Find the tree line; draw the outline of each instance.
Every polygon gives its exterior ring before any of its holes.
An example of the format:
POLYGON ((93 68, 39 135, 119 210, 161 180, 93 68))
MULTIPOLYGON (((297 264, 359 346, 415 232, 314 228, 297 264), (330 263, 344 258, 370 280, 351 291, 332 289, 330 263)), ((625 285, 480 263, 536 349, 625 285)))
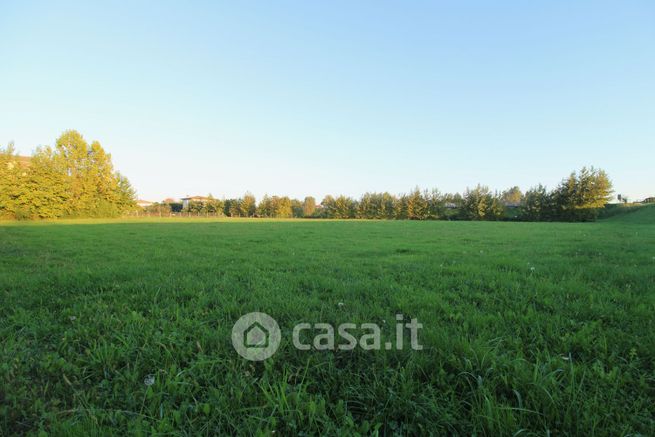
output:
POLYGON ((342 195, 335 197, 327 194, 318 205, 314 197, 308 196, 302 200, 281 196, 264 196, 258 203, 252 194, 246 193, 242 198, 216 199, 210 195, 205 201, 190 201, 184 210, 181 203, 161 203, 145 208, 148 212, 166 214, 173 212, 196 214, 208 213, 232 217, 360 219, 433 220, 505 220, 509 219, 529 221, 590 221, 596 219, 599 211, 611 199, 612 185, 604 170, 586 167, 578 172, 573 172, 553 190, 549 191, 541 185, 532 188, 523 194, 517 185, 502 192, 492 192, 488 187, 481 185, 468 189, 462 194, 441 193, 437 190, 422 190, 417 188, 406 194, 394 195, 387 192, 379 193, 366 193, 358 199, 342 195))
POLYGON ((78 131, 70 130, 65 132, 57 139, 54 147, 39 147, 30 159, 17 155, 11 142, 6 148, 0 148, 0 217, 18 219, 45 219, 69 217, 104 217, 119 216, 135 208, 135 192, 126 178, 114 170, 111 158, 96 140, 89 145, 78 131))
MULTIPOLYGON (((258 202, 250 192, 239 198, 217 199, 210 196, 202 201, 190 202, 184 210, 181 203, 164 202, 147 207, 146 212, 165 214, 180 211, 199 214, 208 213, 230 217, 361 219, 434 220, 450 219, 473 220, 580 221, 595 220, 600 209, 611 199, 612 185, 604 170, 586 167, 578 172, 573 172, 554 189, 550 191, 540 184, 524 193, 516 186, 501 192, 492 192, 488 187, 481 185, 452 194, 416 188, 408 193, 396 195, 385 192, 366 193, 357 199, 342 195, 337 196, 327 195, 319 203, 310 195, 302 200, 281 196, 265 196, 258 202)), ((40 219, 70 217, 97 217, 120 216, 136 209, 135 192, 126 178, 114 170, 111 158, 96 140, 89 145, 78 131, 68 130, 57 139, 54 147, 39 147, 30 159, 16 155, 12 144, 0 150, 0 217, 20 219, 40 219)))

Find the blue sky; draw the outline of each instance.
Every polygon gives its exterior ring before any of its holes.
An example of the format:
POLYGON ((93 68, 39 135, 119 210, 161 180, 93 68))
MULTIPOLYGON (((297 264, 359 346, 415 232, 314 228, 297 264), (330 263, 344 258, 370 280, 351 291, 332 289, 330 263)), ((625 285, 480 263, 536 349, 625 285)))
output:
POLYGON ((417 185, 452 193, 481 182, 497 190, 518 184, 523 190, 540 182, 552 187, 571 171, 590 164, 608 171, 618 192, 636 199, 655 194, 655 1, 375 1, 123 2, 0 2, 0 144, 14 141, 19 152, 28 154, 38 145, 51 144, 64 129, 78 129, 88 140, 99 140, 113 156, 115 166, 131 180, 141 198, 151 200, 197 194, 232 197, 251 190, 259 199, 264 193, 322 197, 328 193, 358 196, 367 191, 407 192, 417 185))

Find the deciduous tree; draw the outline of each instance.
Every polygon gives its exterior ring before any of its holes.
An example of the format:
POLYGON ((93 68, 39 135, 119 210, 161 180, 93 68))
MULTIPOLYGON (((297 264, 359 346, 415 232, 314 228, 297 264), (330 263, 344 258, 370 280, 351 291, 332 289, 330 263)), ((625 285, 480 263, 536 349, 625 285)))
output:
POLYGON ((305 217, 312 217, 314 214, 316 210, 316 202, 314 197, 308 196, 304 199, 302 207, 303 215, 305 217))

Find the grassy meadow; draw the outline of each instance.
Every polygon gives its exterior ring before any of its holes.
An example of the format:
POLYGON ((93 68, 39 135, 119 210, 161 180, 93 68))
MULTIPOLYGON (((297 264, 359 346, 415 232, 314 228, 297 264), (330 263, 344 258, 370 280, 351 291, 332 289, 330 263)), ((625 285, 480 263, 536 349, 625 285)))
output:
POLYGON ((165 219, 0 223, 0 435, 26 434, 43 435, 117 434, 171 435, 257 434, 394 435, 655 435, 655 207, 648 207, 593 223, 563 223, 165 219), (425 327, 418 333, 423 350, 298 351, 291 345, 291 329, 298 322, 375 322, 392 332, 396 313, 417 318, 425 327), (283 341, 275 356, 263 362, 248 362, 235 353, 230 340, 232 325, 243 313, 265 311, 279 322, 283 341))

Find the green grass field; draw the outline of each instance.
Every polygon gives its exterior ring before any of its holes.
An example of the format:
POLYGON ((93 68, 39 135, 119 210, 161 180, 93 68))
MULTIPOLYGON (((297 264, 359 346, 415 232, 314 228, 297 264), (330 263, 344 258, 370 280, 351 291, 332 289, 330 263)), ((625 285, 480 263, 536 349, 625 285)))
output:
POLYGON ((186 220, 83 221, 0 224, 0 435, 23 434, 75 435, 92 433, 124 435, 127 430, 144 435, 276 434, 317 434, 602 435, 655 435, 655 208, 649 207, 593 224, 485 222, 186 220), (297 322, 376 322, 392 333, 396 313, 417 318, 424 326, 419 335, 424 350, 298 351, 291 345, 291 329, 297 322), (230 338, 232 325, 242 314, 258 310, 277 318, 284 340, 273 358, 253 364, 235 353, 230 338), (154 385, 143 383, 154 375, 154 385))

